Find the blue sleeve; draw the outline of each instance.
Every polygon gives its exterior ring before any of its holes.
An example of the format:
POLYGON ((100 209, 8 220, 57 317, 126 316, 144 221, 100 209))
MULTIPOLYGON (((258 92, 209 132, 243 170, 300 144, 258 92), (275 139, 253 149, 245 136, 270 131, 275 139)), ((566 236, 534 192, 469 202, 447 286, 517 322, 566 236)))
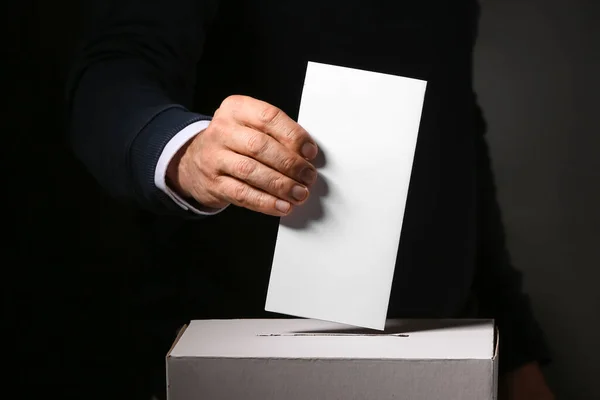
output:
POLYGON ((181 209, 154 185, 154 171, 162 150, 169 140, 184 127, 193 122, 210 118, 188 111, 193 100, 196 78, 196 67, 201 55, 206 27, 216 10, 217 0, 111 0, 95 1, 85 3, 87 9, 83 19, 86 32, 75 58, 67 86, 67 108, 69 123, 69 140, 73 151, 101 186, 114 197, 132 203, 156 213, 189 216, 193 215, 181 209))

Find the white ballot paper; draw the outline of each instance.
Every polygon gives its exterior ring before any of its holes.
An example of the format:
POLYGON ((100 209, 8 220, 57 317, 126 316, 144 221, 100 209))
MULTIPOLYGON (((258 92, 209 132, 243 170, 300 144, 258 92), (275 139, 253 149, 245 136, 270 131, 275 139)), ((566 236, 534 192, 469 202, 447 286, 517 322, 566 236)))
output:
POLYGON ((323 320, 379 330, 384 329, 418 133, 426 86, 426 81, 310 62, 307 69, 298 121, 316 140, 320 153, 315 162, 319 175, 308 201, 280 221, 265 310, 293 316, 323 320))

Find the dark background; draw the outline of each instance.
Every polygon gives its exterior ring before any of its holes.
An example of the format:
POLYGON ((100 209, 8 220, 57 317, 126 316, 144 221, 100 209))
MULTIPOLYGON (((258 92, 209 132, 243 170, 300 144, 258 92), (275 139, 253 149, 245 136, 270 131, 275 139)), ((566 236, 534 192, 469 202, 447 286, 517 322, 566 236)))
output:
MULTIPOLYGON (((593 0, 482 0, 483 10, 476 56, 476 84, 489 125, 489 137, 514 263, 525 272, 526 286, 554 351, 555 362, 548 371, 549 381, 561 399, 600 399, 599 371, 600 293, 598 288, 600 263, 600 107, 598 74, 600 70, 600 2, 593 0)), ((27 1, 9 3, 3 14, 4 39, 3 86, 7 106, 3 107, 3 149, 5 230, 2 266, 5 301, 8 363, 17 374, 13 385, 25 396, 35 386, 73 385, 79 369, 90 367, 86 353, 120 364, 133 356, 106 338, 127 319, 119 305, 126 294, 130 271, 140 268, 137 239, 143 234, 133 222, 133 212, 105 197, 64 146, 63 89, 68 61, 80 28, 77 21, 78 1, 55 2, 27 1)))
POLYGON ((508 234, 509 245, 515 265, 524 271, 526 287, 531 294, 535 310, 552 346, 555 362, 547 374, 560 399, 586 400, 600 399, 600 370, 598 366, 600 330, 600 171, 600 79, 600 0, 482 0, 483 10, 476 56, 476 84, 489 125, 489 138, 508 234))

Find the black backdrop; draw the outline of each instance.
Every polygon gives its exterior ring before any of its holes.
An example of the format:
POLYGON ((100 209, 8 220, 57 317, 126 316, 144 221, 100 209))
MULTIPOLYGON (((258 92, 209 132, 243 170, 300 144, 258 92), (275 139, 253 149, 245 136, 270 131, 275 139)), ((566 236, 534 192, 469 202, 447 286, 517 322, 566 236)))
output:
MULTIPOLYGON (((4 347, 9 355, 6 360, 9 370, 14 373, 14 379, 6 389, 18 398, 32 398, 34 391, 64 398, 79 395, 76 389, 88 383, 101 385, 100 364, 123 362, 128 356, 122 355, 114 333, 122 324, 123 315, 121 305, 127 294, 125 290, 126 269, 137 268, 138 250, 132 212, 107 198, 70 152, 65 142, 64 85, 70 60, 80 31, 79 2, 64 0, 60 2, 26 1, 9 3, 3 14, 3 25, 6 30, 2 73, 5 100, 3 108, 3 189, 5 224, 2 265, 6 317, 4 326, 9 338, 4 347)), ((92 392, 88 398, 96 398, 92 392)))

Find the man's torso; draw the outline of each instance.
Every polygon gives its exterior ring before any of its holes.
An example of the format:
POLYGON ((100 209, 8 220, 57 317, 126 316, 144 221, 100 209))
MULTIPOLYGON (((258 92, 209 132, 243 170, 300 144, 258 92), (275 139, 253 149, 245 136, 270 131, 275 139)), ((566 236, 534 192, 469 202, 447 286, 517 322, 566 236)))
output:
MULTIPOLYGON (((224 98, 232 94, 245 94, 271 103, 281 108, 293 118, 297 116, 307 61, 314 61, 428 80, 428 86, 415 158, 389 311, 391 315, 424 316, 453 315, 465 305, 475 265, 475 193, 474 104, 471 76, 471 56, 477 9, 474 1, 422 1, 418 2, 370 0, 328 1, 307 0, 300 2, 273 0, 253 1, 223 0, 211 25, 198 68, 195 111, 211 116, 224 98)), ((231 207, 220 215, 193 222, 159 220, 156 227, 160 237, 154 239, 155 260, 164 265, 176 278, 179 293, 185 292, 198 306, 198 317, 262 316, 278 223, 278 219, 231 207)), ((365 140, 369 140, 369 132, 364 132, 365 140)))

